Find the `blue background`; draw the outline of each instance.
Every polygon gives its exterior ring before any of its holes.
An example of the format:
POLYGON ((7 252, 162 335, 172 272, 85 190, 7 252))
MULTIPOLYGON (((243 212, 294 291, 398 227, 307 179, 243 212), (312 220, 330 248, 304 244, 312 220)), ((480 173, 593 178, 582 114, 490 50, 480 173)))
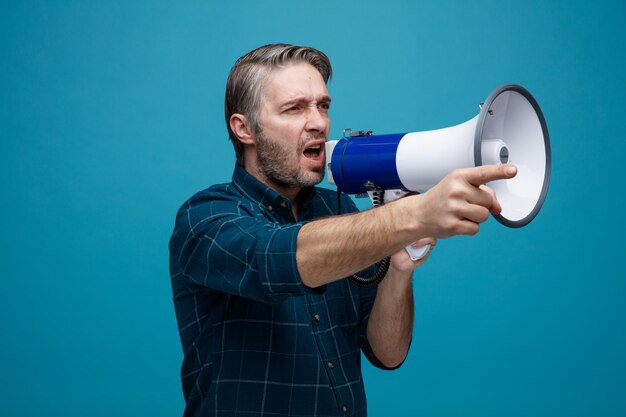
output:
POLYGON ((5 416, 90 416, 181 415, 183 402, 178 373, 181 355, 169 285, 167 245, 177 207, 195 191, 230 179, 234 158, 223 121, 223 93, 227 73, 237 57, 269 41, 312 45, 328 53, 334 66, 332 138, 340 137, 343 127, 389 133, 439 128, 463 122, 477 114, 477 106, 496 85, 516 82, 531 90, 544 111, 552 139, 553 177, 544 209, 530 226, 513 231, 489 219, 478 236, 442 240, 428 263, 415 274, 416 319, 413 346, 404 367, 392 373, 363 366, 371 415, 480 416, 626 416, 626 349, 624 184, 626 65, 625 4, 617 1, 388 1, 380 2, 264 2, 48 1, 3 2, 0 18, 0 176, 2 183, 0 211, 0 409, 5 416))

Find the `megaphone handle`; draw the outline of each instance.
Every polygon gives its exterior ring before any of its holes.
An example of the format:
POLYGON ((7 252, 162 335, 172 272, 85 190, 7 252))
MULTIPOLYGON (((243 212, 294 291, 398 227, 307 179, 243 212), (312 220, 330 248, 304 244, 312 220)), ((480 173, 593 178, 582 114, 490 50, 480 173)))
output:
MULTIPOLYGON (((376 206, 382 204, 385 202, 390 202, 398 199, 410 193, 402 190, 383 190, 381 188, 377 190, 368 190, 368 194, 372 202, 376 206)), ((417 247, 409 245, 405 247, 406 250, 412 261, 416 261, 423 258, 427 254, 430 249, 430 244, 417 247)))
POLYGON ((409 255, 412 261, 416 261, 423 258, 427 254, 430 249, 431 245, 427 244, 422 246, 417 247, 413 246, 410 245, 405 247, 405 249, 409 255))

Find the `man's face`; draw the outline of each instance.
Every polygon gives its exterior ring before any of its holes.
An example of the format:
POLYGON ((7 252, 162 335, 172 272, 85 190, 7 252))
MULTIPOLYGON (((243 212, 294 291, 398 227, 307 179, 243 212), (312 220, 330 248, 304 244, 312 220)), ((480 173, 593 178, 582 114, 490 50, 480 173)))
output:
POLYGON ((257 165, 258 171, 270 184, 283 188, 297 189, 317 184, 324 178, 325 152, 325 143, 329 134, 330 122, 328 112, 330 104, 330 97, 321 74, 311 64, 300 63, 273 70, 270 74, 265 83, 259 117, 261 132, 255 132, 257 165))

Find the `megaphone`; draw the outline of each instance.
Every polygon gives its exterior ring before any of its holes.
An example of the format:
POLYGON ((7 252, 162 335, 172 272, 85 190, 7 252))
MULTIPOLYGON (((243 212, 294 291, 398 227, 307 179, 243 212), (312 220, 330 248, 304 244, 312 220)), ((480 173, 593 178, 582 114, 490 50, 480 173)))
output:
MULTIPOLYGON (((511 163, 517 165, 518 173, 513 179, 494 181, 488 184, 496 193, 502 208, 501 213, 494 216, 503 225, 515 228, 525 226, 536 217, 542 206, 547 194, 551 168, 551 154, 549 136, 544 116, 536 100, 525 88, 515 84, 506 84, 492 91, 480 108, 480 113, 472 119, 455 126, 436 130, 398 134, 374 135, 365 131, 344 131, 344 137, 337 141, 329 141, 326 145, 326 160, 329 183, 336 185, 340 191, 350 194, 376 193, 372 187, 385 191, 385 199, 392 200, 410 192, 422 193, 435 185, 453 170, 490 164, 511 163)), ((413 249, 409 246, 407 250, 414 260, 424 256, 428 248, 413 249)))

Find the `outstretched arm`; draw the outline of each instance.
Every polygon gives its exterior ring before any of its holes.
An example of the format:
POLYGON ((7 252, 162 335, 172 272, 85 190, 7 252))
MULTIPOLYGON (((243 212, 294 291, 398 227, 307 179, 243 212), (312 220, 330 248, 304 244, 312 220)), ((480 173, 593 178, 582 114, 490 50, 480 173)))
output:
POLYGON ((475 235, 479 230, 479 224, 487 219, 490 212, 499 213, 501 207, 494 195, 484 184, 493 180, 513 178, 516 174, 516 168, 511 165, 494 165, 456 170, 424 194, 406 197, 380 207, 359 213, 322 219, 303 225, 297 237, 297 265, 303 283, 310 287, 316 287, 352 274, 400 250, 410 243, 425 238, 444 238, 456 235, 475 235))

